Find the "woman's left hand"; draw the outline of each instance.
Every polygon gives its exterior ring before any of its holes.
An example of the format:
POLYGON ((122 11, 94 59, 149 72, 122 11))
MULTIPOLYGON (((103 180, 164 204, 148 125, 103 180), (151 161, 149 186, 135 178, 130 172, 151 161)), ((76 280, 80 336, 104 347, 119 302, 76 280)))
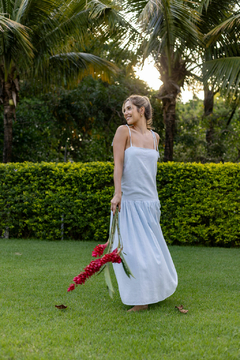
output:
POLYGON ((111 210, 113 213, 114 216, 115 214, 117 206, 120 213, 121 208, 121 195, 115 194, 111 201, 111 210))

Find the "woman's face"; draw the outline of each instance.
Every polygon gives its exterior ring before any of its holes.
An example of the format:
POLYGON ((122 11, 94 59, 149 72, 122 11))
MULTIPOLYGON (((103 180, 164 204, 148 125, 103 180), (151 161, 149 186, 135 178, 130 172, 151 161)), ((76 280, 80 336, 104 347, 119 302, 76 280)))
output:
POLYGON ((128 125, 132 125, 139 121, 139 120, 141 116, 140 111, 138 111, 138 108, 128 100, 125 104, 124 107, 124 116, 126 120, 128 125))

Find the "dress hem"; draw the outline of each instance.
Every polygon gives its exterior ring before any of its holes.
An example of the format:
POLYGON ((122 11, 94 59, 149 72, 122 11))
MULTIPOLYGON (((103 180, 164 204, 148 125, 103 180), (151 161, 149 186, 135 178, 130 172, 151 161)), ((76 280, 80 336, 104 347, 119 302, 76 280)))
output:
POLYGON ((160 300, 153 301, 149 302, 139 303, 139 302, 135 304, 131 303, 126 303, 122 301, 123 304, 129 306, 135 306, 140 305, 138 306, 148 305, 155 304, 157 303, 165 300, 174 294, 176 290, 177 286, 176 286, 175 290, 169 295, 160 300))

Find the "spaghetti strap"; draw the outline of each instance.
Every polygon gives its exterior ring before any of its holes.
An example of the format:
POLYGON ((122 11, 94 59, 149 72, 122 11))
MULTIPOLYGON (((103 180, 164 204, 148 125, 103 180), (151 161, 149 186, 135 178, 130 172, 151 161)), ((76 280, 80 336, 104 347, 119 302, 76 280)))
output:
POLYGON ((154 142, 154 146, 155 150, 159 151, 158 150, 158 145, 155 133, 151 130, 153 136, 154 142))
POLYGON ((130 139, 130 146, 132 147, 131 131, 130 128, 126 123, 127 128, 128 127, 130 139))

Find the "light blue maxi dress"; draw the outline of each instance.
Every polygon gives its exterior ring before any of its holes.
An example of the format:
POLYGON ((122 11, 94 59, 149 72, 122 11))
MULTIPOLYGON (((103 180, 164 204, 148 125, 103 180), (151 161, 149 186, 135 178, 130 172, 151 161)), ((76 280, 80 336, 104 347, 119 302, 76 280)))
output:
MULTIPOLYGON (((127 305, 145 305, 159 302, 167 298, 175 292, 178 282, 177 273, 160 227, 160 205, 156 185, 157 161, 159 156, 155 134, 152 131, 154 145, 154 149, 136 147, 132 145, 131 132, 128 126, 130 137, 130 147, 125 150, 123 172, 121 184, 122 194, 121 210, 119 214, 119 223, 125 257, 134 277, 128 278, 120 264, 113 264, 115 273, 122 302, 127 305)), ((113 249, 117 247, 117 234, 115 234, 113 249)))

